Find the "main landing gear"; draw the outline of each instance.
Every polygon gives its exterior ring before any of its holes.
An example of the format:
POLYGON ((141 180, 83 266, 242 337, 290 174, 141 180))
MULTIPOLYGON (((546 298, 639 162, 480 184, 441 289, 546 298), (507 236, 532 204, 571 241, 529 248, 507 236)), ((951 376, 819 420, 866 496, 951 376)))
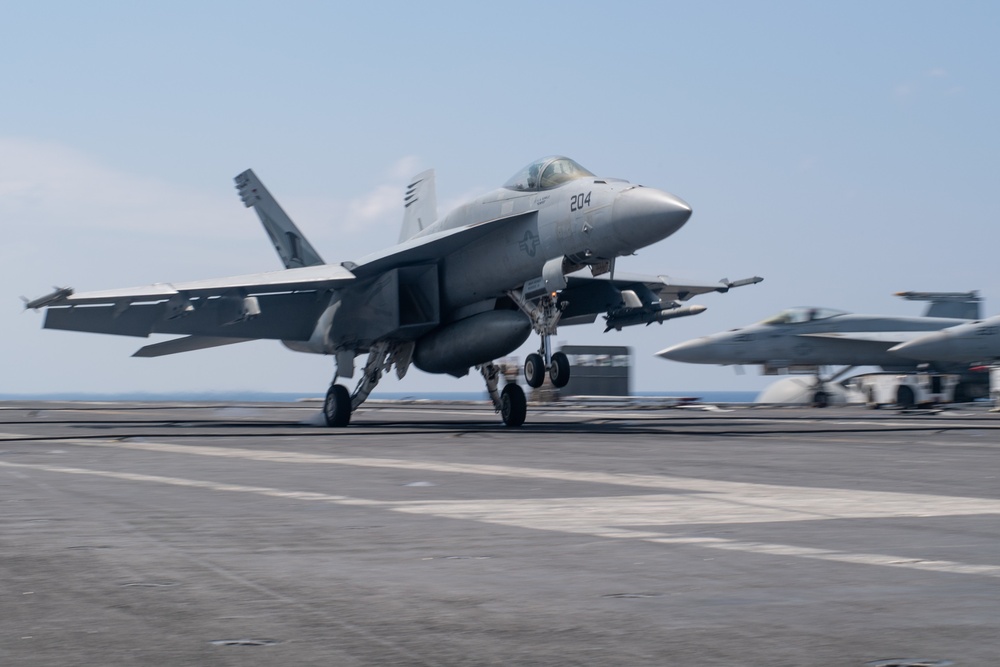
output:
POLYGON ((824 408, 829 406, 831 402, 831 397, 826 388, 826 384, 834 382, 848 372, 855 368, 855 366, 847 366, 828 378, 824 379, 821 375, 818 368, 815 378, 815 383, 811 400, 811 406, 817 408, 824 408))
POLYGON ((509 427, 518 427, 524 424, 527 410, 527 402, 524 392, 519 385, 514 382, 507 383, 501 392, 498 388, 499 380, 502 373, 496 363, 490 362, 477 367, 486 381, 488 392, 491 398, 495 411, 499 413, 505 425, 509 427))
MULTIPOLYGON (((412 357, 413 344, 392 345, 386 342, 380 342, 372 346, 360 380, 353 393, 348 394, 348 389, 336 382, 340 369, 338 365, 338 372, 326 395, 323 407, 323 412, 327 425, 331 427, 343 427, 349 424, 352 413, 365 401, 381 379, 383 373, 388 372, 395 364, 397 371, 397 376, 401 378, 405 375, 412 357)), ((353 375, 353 367, 347 376, 353 375)))
POLYGON ((350 420, 351 412, 351 398, 347 388, 337 383, 332 383, 327 393, 323 407, 323 411, 327 426, 334 427, 342 427, 347 426, 350 420))
MULTIPOLYGON (((346 387, 336 382, 340 369, 328 391, 323 406, 323 413, 327 425, 331 427, 344 427, 348 425, 352 414, 367 398, 385 373, 395 366, 397 376, 403 378, 412 359, 413 343, 401 344, 377 343, 371 349, 359 383, 353 393, 349 393, 346 387)), ((526 419, 527 403, 524 391, 515 382, 507 383, 500 392, 499 383, 502 372, 496 364, 491 362, 477 366, 483 376, 494 407, 508 427, 520 427, 526 419)), ((353 368, 348 376, 352 375, 353 368)))
POLYGON ((557 302, 555 293, 547 294, 532 300, 525 299, 520 290, 509 292, 510 296, 530 319, 534 330, 541 338, 541 344, 537 353, 532 353, 527 356, 524 367, 524 377, 529 387, 538 388, 542 386, 547 371, 552 384, 557 388, 565 387, 570 378, 570 366, 568 358, 563 352, 551 352, 551 337, 557 332, 557 326, 562 314, 562 309, 565 305, 557 302))

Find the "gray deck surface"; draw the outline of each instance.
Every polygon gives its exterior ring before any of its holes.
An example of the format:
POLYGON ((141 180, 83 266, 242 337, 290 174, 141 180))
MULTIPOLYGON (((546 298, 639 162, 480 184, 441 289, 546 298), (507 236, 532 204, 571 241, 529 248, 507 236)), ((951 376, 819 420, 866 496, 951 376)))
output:
POLYGON ((531 408, 524 429, 507 430, 484 404, 366 403, 347 430, 317 427, 318 404, 49 403, 0 402, 0 665, 857 665, 948 661, 960 665, 1000 665, 1000 418, 980 406, 916 415, 860 409, 643 409, 598 405, 531 408))

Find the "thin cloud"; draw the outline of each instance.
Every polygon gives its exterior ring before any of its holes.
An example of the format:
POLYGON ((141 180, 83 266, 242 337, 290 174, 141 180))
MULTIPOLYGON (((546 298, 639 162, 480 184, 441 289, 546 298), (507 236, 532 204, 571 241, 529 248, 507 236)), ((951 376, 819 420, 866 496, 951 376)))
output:
MULTIPOLYGON (((82 152, 60 144, 0 136, 0 217, 10 224, 43 228, 59 235, 65 232, 139 232, 183 238, 250 238, 260 233, 255 224, 248 224, 249 213, 228 188, 202 192, 176 184, 115 169, 82 152)), ((396 235, 384 236, 401 223, 403 195, 407 180, 420 170, 420 158, 405 155, 386 168, 387 180, 351 198, 339 198, 320 195, 285 199, 280 192, 273 193, 309 237, 368 237, 364 252, 390 245, 396 235)))
POLYGON ((231 198, 223 198, 185 188, 159 180, 135 175, 114 169, 83 153, 59 144, 20 138, 0 137, 0 217, 10 224, 40 226, 53 231, 89 229, 96 231, 154 231, 167 234, 197 234, 202 237, 213 235, 213 229, 230 236, 239 225, 240 206, 231 198))

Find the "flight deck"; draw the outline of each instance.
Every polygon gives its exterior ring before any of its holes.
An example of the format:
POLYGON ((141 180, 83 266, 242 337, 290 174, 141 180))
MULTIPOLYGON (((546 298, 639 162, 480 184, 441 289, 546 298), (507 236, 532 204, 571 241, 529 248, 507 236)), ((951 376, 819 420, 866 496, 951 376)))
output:
POLYGON ((4 601, 0 661, 4 664, 287 665, 995 665, 1000 655, 1000 418, 983 404, 909 413, 848 407, 822 409, 595 401, 532 407, 523 428, 506 428, 487 402, 368 401, 343 429, 326 428, 319 403, 169 403, 0 401, 0 586, 4 601))

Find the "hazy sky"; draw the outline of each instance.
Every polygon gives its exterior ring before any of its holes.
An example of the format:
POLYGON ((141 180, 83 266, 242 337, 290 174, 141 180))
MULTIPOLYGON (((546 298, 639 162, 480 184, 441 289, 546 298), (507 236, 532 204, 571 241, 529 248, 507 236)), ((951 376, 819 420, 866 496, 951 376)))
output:
MULTIPOLYGON (((652 356, 668 344, 758 320, 790 305, 818 305, 860 312, 918 314, 923 307, 891 296, 899 290, 982 290, 990 314, 1000 296, 995 254, 1000 246, 1000 2, 591 2, 417 3, 241 2, 5 2, 0 58, 0 218, 4 234, 0 247, 0 392, 248 390, 324 392, 334 369, 332 358, 290 352, 276 342, 258 342, 155 359, 129 358, 145 339, 42 330, 40 314, 22 313, 18 295, 39 296, 56 284, 84 291, 223 276, 281 267, 256 217, 237 200, 231 177, 251 166, 328 261, 351 260, 388 245, 397 238, 406 178, 434 166, 441 214, 464 198, 495 188, 526 163, 549 153, 568 154, 595 173, 669 190, 691 203, 695 214, 676 235, 618 263, 619 270, 709 279, 765 276, 762 284, 692 300, 709 308, 704 315, 604 335, 600 324, 561 328, 557 342, 628 345, 636 350, 635 390, 761 389, 772 379, 719 367, 684 365, 652 356)), ((477 374, 461 380, 412 371, 404 380, 386 379, 383 391, 477 391, 483 386, 477 374)), ((538 347, 533 336, 519 356, 538 347)))

